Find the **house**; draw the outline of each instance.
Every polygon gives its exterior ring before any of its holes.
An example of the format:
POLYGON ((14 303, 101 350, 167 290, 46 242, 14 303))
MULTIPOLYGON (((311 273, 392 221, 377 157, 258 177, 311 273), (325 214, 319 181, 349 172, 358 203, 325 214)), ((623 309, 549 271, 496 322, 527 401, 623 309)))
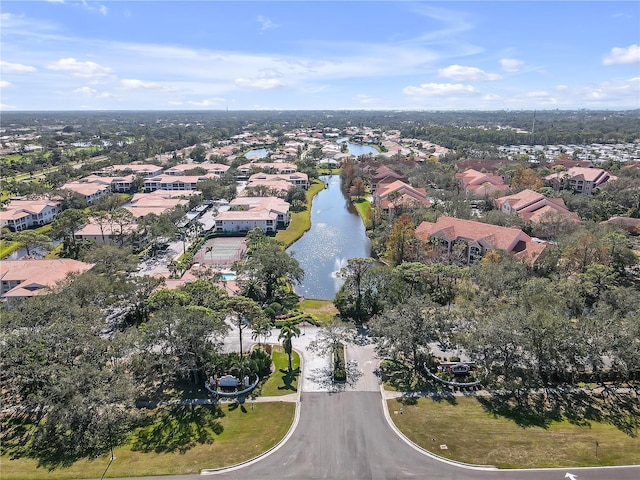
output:
POLYGON ((591 195, 596 187, 602 186, 609 181, 615 181, 617 177, 602 169, 598 168, 572 167, 567 170, 548 175, 545 179, 552 184, 555 188, 562 189, 570 189, 576 192, 591 195))
POLYGON ((563 199, 559 198, 549 198, 528 188, 515 194, 499 198, 494 200, 494 204, 497 209, 507 214, 516 214, 526 222, 534 223, 538 223, 544 218, 545 214, 552 212, 558 213, 573 221, 580 222, 580 217, 575 213, 570 211, 566 206, 563 199))
POLYGON ((100 222, 93 218, 90 218, 88 223, 75 232, 75 236, 78 242, 86 242, 90 241, 98 244, 107 245, 116 245, 120 246, 131 243, 138 227, 137 223, 132 223, 120 224, 117 222, 100 222))
POLYGON ((297 172, 297 167, 295 164, 284 162, 252 162, 241 165, 237 167, 238 172, 245 176, 249 174, 251 171, 258 170, 262 170, 267 173, 278 174, 292 174, 297 172))
POLYGON ((149 193, 158 190, 183 191, 193 190, 197 189, 197 184, 202 181, 218 177, 214 174, 209 173, 202 176, 188 176, 170 175, 164 174, 149 178, 144 181, 144 192, 149 193))
POLYGON ((484 198, 507 191, 509 187, 504 182, 502 177, 494 174, 481 172, 473 169, 468 169, 463 172, 457 173, 453 176, 458 180, 466 195, 475 198, 484 198))
POLYGON ((19 260, 3 260, 0 264, 0 297, 5 304, 5 307, 10 308, 15 302, 25 298, 48 293, 50 289, 71 274, 85 273, 95 265, 70 259, 21 259, 19 260))
POLYGON ((229 210, 219 213, 215 219, 216 232, 229 233, 247 232, 255 228, 260 228, 264 233, 275 232, 279 226, 282 227, 287 226, 290 220, 289 207, 289 203, 277 197, 238 197, 231 202, 229 210))
POLYGON ((211 174, 217 178, 223 175, 230 167, 227 165, 215 163, 208 163, 204 162, 204 163, 179 164, 166 170, 164 173, 167 175, 176 176, 183 176, 187 172, 194 169, 199 168, 205 170, 207 174, 211 174))
POLYGON ((19 231, 36 226, 40 226, 51 222, 57 214, 61 212, 60 202, 47 199, 15 199, 4 205, 4 210, 0 211, 0 228, 6 227, 13 231, 19 231))
POLYGON ((374 171, 369 182, 370 186, 371 192, 375 192, 377 190, 381 187, 393 183, 398 180, 400 180, 407 184, 408 180, 404 176, 398 173, 385 165, 381 165, 374 171))
POLYGON ((216 231, 226 233, 245 233, 255 228, 259 228, 264 232, 275 232, 277 227, 278 213, 267 210, 261 208, 260 210, 240 211, 229 210, 218 214, 215 219, 216 231))
POLYGON ((396 180, 390 184, 382 183, 373 196, 373 203, 380 206, 383 211, 388 214, 393 214, 396 209, 401 206, 413 207, 418 206, 430 207, 432 203, 426 195, 426 191, 422 188, 415 188, 400 180, 396 180))
POLYGON ((464 247, 460 252, 462 256, 461 263, 470 264, 478 260, 486 253, 491 250, 499 250, 504 251, 530 264, 534 263, 545 248, 547 243, 535 241, 521 230, 517 228, 496 226, 479 222, 475 220, 466 220, 443 216, 434 223, 423 221, 416 229, 416 236, 423 241, 442 245, 451 260, 455 245, 460 245, 464 247))
POLYGON ((622 216, 614 216, 603 222, 602 223, 615 226, 621 228, 625 230, 630 234, 635 235, 640 235, 640 218, 634 218, 622 216))
POLYGON ((133 187, 133 184, 137 177, 133 174, 119 177, 112 177, 112 184, 111 182, 112 191, 118 193, 127 193, 131 191, 133 187))
POLYGON ((143 176, 147 178, 159 175, 163 172, 163 168, 159 166, 151 164, 118 164, 109 166, 94 172, 96 175, 107 176, 127 175, 131 174, 143 176))
POLYGON ((278 197, 237 197, 231 201, 229 205, 231 210, 256 210, 265 209, 277 213, 278 217, 278 226, 286 227, 290 222, 290 215, 289 211, 290 207, 289 203, 278 197))
POLYGON ((72 181, 62 185, 61 189, 73 191, 84 197, 87 204, 90 205, 100 198, 106 195, 112 191, 112 184, 113 178, 109 177, 103 177, 95 175, 91 175, 75 181, 72 181))
POLYGON ((283 181, 293 186, 298 186, 308 190, 309 183, 307 174, 295 172, 297 173, 285 174, 279 174, 257 173, 250 176, 247 183, 247 187, 253 187, 260 185, 272 186, 273 182, 283 181))
POLYGON ((157 190, 151 193, 138 193, 134 195, 129 203, 122 207, 132 213, 135 218, 143 218, 150 214, 160 215, 169 211, 178 206, 184 206, 189 204, 189 200, 183 197, 199 194, 194 190, 181 192, 164 190, 157 190))

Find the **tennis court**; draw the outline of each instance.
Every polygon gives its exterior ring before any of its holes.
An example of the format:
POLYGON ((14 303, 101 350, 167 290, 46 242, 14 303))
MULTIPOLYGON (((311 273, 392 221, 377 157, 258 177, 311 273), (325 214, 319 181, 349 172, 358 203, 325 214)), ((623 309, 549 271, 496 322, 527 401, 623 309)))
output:
POLYGON ((236 261, 242 258, 247 249, 245 237, 220 237, 208 240, 196 254, 194 258, 194 262, 206 265, 210 265, 220 267, 230 267, 236 261))

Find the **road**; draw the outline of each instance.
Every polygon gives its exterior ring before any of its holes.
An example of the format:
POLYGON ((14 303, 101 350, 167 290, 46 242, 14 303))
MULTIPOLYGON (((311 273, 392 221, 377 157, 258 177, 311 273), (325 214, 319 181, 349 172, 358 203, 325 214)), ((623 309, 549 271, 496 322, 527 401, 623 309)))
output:
MULTIPOLYGON (((292 434, 269 454, 240 466, 214 472, 203 472, 218 480, 324 479, 349 480, 406 479, 461 480, 495 479, 502 480, 559 480, 563 479, 584 480, 637 480, 640 476, 640 466, 627 467, 513 470, 498 470, 490 466, 468 466, 440 459, 414 445, 403 437, 393 426, 381 395, 380 384, 376 373, 377 361, 372 344, 350 345, 346 351, 351 381, 338 387, 329 381, 328 359, 318 357, 303 349, 315 337, 316 327, 304 327, 302 337, 294 339, 294 347, 303 353, 303 374, 298 419, 292 434)), ((177 480, 199 478, 198 476, 178 476, 170 478, 177 480)), ((232 334, 226 348, 233 349, 236 345, 232 334)), ((160 480, 168 477, 146 477, 160 480)))

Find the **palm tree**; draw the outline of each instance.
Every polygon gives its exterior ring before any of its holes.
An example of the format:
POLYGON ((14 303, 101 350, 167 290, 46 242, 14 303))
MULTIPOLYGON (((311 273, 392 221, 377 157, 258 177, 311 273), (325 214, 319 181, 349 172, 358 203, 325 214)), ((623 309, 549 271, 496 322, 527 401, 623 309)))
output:
POLYGON ((301 332, 297 325, 286 325, 282 327, 282 328, 278 338, 279 340, 283 339, 283 347, 288 356, 288 369, 290 373, 292 370, 292 337, 299 337, 301 332))

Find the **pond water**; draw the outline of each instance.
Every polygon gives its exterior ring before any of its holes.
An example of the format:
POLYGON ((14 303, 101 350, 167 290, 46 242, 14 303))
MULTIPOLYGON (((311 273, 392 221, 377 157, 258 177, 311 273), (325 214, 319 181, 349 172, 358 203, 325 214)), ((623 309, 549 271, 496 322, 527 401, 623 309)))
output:
POLYGON ((262 149, 254 149, 249 151, 244 154, 244 157, 248 159, 251 157, 260 158, 265 158, 270 152, 270 150, 265 148, 260 148, 262 149))
POLYGON ((346 141, 346 138, 341 139, 337 140, 338 143, 342 143, 346 142, 348 148, 348 153, 356 157, 367 154, 377 155, 380 153, 373 147, 368 145, 354 144, 346 141))
POLYGON ((370 257, 371 245, 362 221, 355 209, 342 194, 340 176, 335 175, 319 177, 328 187, 319 192, 313 200, 311 212, 311 229, 307 232, 287 250, 299 263, 305 273, 304 281, 294 287, 296 293, 307 298, 332 300, 342 285, 342 280, 335 274, 346 265, 348 258, 370 257))
MULTIPOLYGON (((25 247, 21 247, 10 254, 2 260, 14 260, 19 259, 27 255, 27 250, 25 247)), ((49 251, 37 248, 30 248, 30 254, 32 258, 43 258, 49 251)), ((52 248, 58 245, 62 242, 59 240, 52 240, 52 248)))

